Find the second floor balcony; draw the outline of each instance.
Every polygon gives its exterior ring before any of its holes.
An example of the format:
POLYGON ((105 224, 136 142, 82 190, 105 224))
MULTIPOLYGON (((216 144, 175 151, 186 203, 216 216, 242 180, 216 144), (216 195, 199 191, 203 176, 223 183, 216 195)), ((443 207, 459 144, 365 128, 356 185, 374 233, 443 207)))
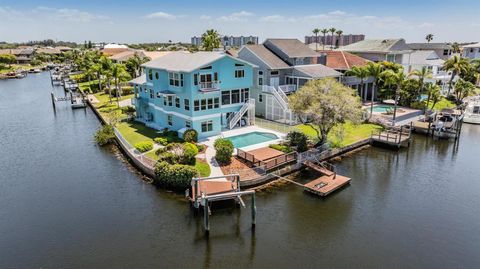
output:
POLYGON ((206 92, 219 91, 220 89, 220 81, 209 81, 207 82, 199 82, 197 86, 198 90, 201 92, 206 92))

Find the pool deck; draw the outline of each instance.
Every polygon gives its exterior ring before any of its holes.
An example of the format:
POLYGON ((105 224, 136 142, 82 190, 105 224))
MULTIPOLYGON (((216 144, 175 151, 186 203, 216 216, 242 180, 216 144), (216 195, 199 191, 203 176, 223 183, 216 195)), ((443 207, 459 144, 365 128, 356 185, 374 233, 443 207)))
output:
MULTIPOLYGON (((207 149, 205 153, 205 157, 210 166, 211 170, 210 176, 222 176, 224 175, 219 165, 215 159, 215 150, 213 146, 215 140, 218 138, 222 137, 222 138, 240 135, 255 132, 263 132, 276 134, 279 139, 268 141, 245 147, 240 149, 247 151, 267 147, 271 144, 278 143, 283 140, 286 136, 286 134, 262 128, 253 125, 251 126, 241 127, 230 130, 225 131, 218 135, 209 137, 204 140, 198 142, 205 145, 206 145, 207 149)), ((236 151, 233 153, 236 154, 236 151)))

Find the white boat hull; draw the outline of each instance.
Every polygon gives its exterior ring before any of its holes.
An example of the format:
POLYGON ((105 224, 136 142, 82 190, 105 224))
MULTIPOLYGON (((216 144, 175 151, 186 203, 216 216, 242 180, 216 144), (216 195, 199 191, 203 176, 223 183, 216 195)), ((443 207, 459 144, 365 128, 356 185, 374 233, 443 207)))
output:
POLYGON ((463 122, 471 124, 480 124, 480 117, 470 117, 466 115, 465 116, 463 119, 463 122))

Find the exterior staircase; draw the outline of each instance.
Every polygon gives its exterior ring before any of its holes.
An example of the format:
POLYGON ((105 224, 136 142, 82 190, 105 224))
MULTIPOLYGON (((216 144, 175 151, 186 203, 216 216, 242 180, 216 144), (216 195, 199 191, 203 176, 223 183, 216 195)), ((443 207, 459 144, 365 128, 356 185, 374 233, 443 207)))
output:
POLYGON ((232 114, 231 114, 227 120, 229 129, 233 129, 243 117, 243 116, 247 111, 248 113, 248 120, 247 124, 250 125, 254 124, 255 116, 255 100, 253 99, 248 99, 240 109, 239 111, 232 114))

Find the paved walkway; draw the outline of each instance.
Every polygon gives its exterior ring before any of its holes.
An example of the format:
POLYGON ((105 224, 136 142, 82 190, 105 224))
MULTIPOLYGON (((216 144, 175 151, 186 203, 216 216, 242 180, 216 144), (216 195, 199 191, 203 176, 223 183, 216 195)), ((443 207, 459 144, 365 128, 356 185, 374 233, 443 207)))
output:
POLYGON ((211 177, 218 176, 222 176, 224 175, 218 163, 215 158, 216 151, 215 150, 213 145, 215 140, 217 136, 209 138, 207 140, 202 143, 208 146, 207 147, 205 154, 205 158, 211 169, 211 173, 210 175, 211 177))
POLYGON ((87 96, 88 100, 93 104, 99 103, 100 102, 94 95, 90 94, 88 95, 87 96))
POLYGON ((122 107, 131 106, 132 104, 131 99, 127 99, 123 100, 119 102, 119 106, 122 107))

